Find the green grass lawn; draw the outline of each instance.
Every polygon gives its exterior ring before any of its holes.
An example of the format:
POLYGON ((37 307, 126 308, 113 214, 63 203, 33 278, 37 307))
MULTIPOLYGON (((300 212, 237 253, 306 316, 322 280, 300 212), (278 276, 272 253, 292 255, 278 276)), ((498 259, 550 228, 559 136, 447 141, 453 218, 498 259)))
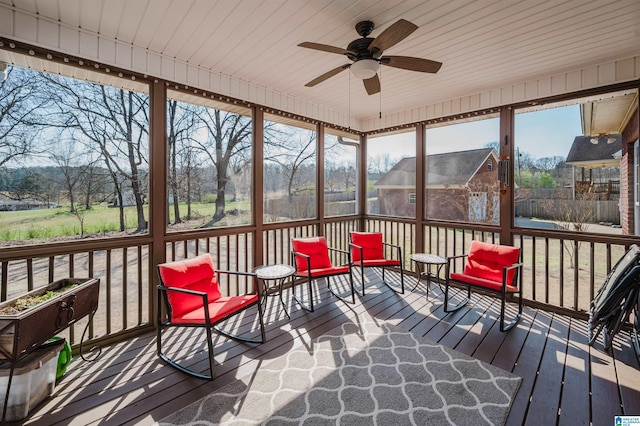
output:
MULTIPOLYGON (((79 220, 69 210, 68 205, 58 208, 22 211, 0 212, 0 240, 11 241, 79 235, 81 229, 79 220)), ((85 234, 94 234, 119 230, 119 214, 117 208, 109 207, 106 203, 94 206, 91 210, 86 211, 84 221, 85 234)), ((125 207, 126 228, 135 228, 136 224, 135 207, 125 207)))
MULTIPOLYGON (((80 236, 81 232, 80 222, 76 216, 70 212, 68 206, 63 206, 58 208, 35 210, 0 212, 0 241, 20 241, 32 239, 42 239, 60 237, 80 236)), ((84 233, 93 235, 116 231, 119 231, 119 209, 104 203, 96 206, 84 213, 84 233)), ((192 203, 192 214, 201 218, 200 222, 204 223, 212 216, 215 209, 215 203, 192 203)), ((130 232, 136 229, 137 225, 136 209, 132 206, 124 208, 126 228, 130 232)), ((243 216, 249 209, 251 204, 247 201, 241 202, 226 202, 226 212, 242 212, 243 216)), ((187 210, 186 205, 181 205, 181 215, 185 217, 187 210)), ((171 222, 173 222, 173 208, 169 208, 171 222)), ((145 206, 145 217, 148 221, 148 206, 145 206)), ((220 226, 226 226, 222 222, 220 226)))

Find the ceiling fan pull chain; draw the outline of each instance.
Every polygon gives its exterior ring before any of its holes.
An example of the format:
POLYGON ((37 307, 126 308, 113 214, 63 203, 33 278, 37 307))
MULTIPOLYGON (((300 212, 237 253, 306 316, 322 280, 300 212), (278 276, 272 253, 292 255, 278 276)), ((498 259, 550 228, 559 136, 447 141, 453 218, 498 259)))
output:
POLYGON ((351 79, 351 75, 349 72, 348 83, 348 129, 351 130, 350 125, 351 120, 350 103, 350 94, 351 92, 350 87, 351 79))
POLYGON ((380 121, 382 119, 381 108, 382 102, 381 98, 381 94, 382 90, 381 89, 382 85, 381 82, 382 72, 382 68, 380 68, 379 73, 380 84, 379 99, 379 117, 380 121))

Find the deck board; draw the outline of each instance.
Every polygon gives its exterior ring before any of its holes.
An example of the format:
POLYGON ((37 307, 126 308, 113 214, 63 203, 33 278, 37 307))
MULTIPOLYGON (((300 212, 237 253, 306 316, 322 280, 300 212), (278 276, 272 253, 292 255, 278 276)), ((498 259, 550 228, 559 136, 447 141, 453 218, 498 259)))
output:
MULTIPOLYGON (((447 332, 438 342, 442 345, 456 349, 461 341, 467 336, 472 328, 485 316, 487 311, 494 303, 496 299, 490 298, 478 297, 472 307, 466 310, 463 308, 459 311, 465 311, 464 315, 459 320, 455 325, 450 328, 447 332)), ((442 320, 441 324, 445 322, 442 320)))
POLYGON ((539 369, 530 400, 528 410, 537 416, 527 416, 526 425, 534 425, 555 424, 559 407, 567 344, 567 339, 569 330, 567 318, 555 315, 552 320, 546 340, 539 369))
MULTIPOLYGON (((460 342, 456 345, 455 349, 461 352, 479 359, 475 354, 476 350, 487 338, 492 342, 492 346, 500 346, 504 333, 499 332, 499 325, 488 311, 469 329, 469 331, 460 342), (491 334, 492 328, 493 330, 495 325, 495 329, 501 334, 497 335, 495 333, 491 334)), ((485 362, 490 362, 490 360, 485 362)))
POLYGON ((614 342, 614 351, 617 377, 625 415, 638 415, 640 411, 640 383, 636 374, 640 366, 638 358, 634 356, 634 350, 625 332, 622 336, 618 336, 614 342))
MULTIPOLYGON (((616 414, 637 415, 640 411, 640 367, 627 333, 617 335, 611 353, 603 352, 600 341, 592 347, 587 346, 586 322, 526 306, 519 324, 507 333, 499 332, 499 301, 487 296, 473 294, 469 303, 457 312, 446 314, 442 308, 442 295, 437 286, 432 286, 427 300, 427 288, 424 282, 411 291, 416 282, 414 278, 407 278, 405 294, 396 294, 383 285, 378 270, 367 268, 366 296, 357 295, 355 304, 345 304, 330 294, 325 283, 319 282, 315 288, 315 313, 306 312, 290 300, 290 290, 285 291, 291 320, 282 312, 279 299, 274 297, 267 299, 264 317, 268 341, 261 345, 247 345, 218 336, 214 337, 216 370, 216 380, 208 381, 191 378, 163 364, 155 355, 155 335, 150 333, 105 348, 99 360, 93 363, 74 360, 69 372, 57 386, 54 396, 36 407, 23 423, 28 425, 77 424, 150 424, 248 374, 298 345, 307 345, 316 337, 366 312, 377 320, 394 324, 516 374, 524 378, 506 423, 512 425, 533 424, 610 424, 616 414)), ((202 351, 205 347, 202 331, 183 329, 173 337, 167 336, 166 340, 194 355, 188 361, 192 367, 204 371, 209 365, 202 351)), ((241 330, 255 329, 255 313, 248 312, 238 325, 241 330)), ((360 288, 358 276, 355 287, 360 288)))
POLYGON ((520 387, 512 405, 507 421, 507 425, 517 425, 525 423, 531 395, 533 391, 546 341, 552 318, 552 314, 541 313, 537 313, 535 322, 533 322, 518 358, 512 372, 523 379, 520 387), (535 371, 537 374, 530 374, 535 371))
POLYGON ((570 320, 569 341, 566 354, 562 391, 561 408, 559 420, 559 425, 589 425, 590 419, 590 415, 589 411, 583 408, 590 405, 589 386, 589 356, 587 332, 585 321, 570 320))
POLYGON ((592 424, 597 425, 610 423, 612 417, 607 413, 616 412, 621 413, 621 403, 618 391, 617 378, 614 360, 611 355, 603 351, 601 345, 597 344, 590 348, 591 362, 591 402, 592 424))

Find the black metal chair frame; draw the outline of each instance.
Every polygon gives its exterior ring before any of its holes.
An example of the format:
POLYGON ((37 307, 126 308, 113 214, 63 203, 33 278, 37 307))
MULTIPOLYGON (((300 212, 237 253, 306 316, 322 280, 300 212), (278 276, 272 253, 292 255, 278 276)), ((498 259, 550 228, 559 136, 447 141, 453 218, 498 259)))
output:
POLYGON ((469 254, 460 255, 447 257, 447 263, 445 266, 445 285, 444 312, 448 313, 456 311, 466 305, 470 299, 471 295, 471 287, 485 291, 500 294, 501 305, 500 312, 500 331, 504 332, 509 330, 516 325, 520 318, 523 310, 522 290, 521 285, 518 285, 518 280, 522 270, 523 264, 520 262, 503 268, 502 281, 502 285, 500 290, 496 290, 489 288, 457 280, 450 280, 450 271, 451 261, 457 259, 467 258, 469 254), (453 307, 449 307, 449 291, 450 281, 463 286, 467 286, 467 295, 465 299, 461 301, 453 307), (515 294, 518 298, 518 312, 511 322, 505 326, 505 314, 507 298, 512 298, 515 294), (507 277, 510 270, 515 270, 515 275, 512 282, 518 288, 518 292, 506 292, 507 277))
POLYGON ((249 343, 258 344, 266 342, 266 335, 263 320, 263 312, 256 273, 216 270, 215 274, 221 274, 253 277, 254 291, 258 293, 257 301, 247 305, 214 322, 210 319, 208 310, 204 309, 205 317, 205 323, 181 324, 171 324, 171 306, 168 299, 168 292, 172 291, 191 295, 202 298, 203 306, 208 306, 209 302, 207 293, 180 288, 165 286, 162 282, 162 277, 160 276, 161 283, 158 287, 157 316, 158 325, 157 332, 157 354, 163 361, 186 374, 202 379, 211 380, 215 377, 214 354, 212 329, 218 333, 235 340, 249 343), (204 374, 185 367, 179 364, 162 351, 162 330, 169 327, 179 327, 202 328, 206 330, 209 367, 209 374, 204 374), (257 305, 261 336, 260 339, 247 338, 228 332, 217 325, 255 305, 257 305), (163 319, 162 308, 163 300, 166 308, 166 313, 163 319))
POLYGON ((383 246, 394 248, 397 250, 398 259, 400 262, 399 267, 400 271, 401 289, 400 291, 396 290, 390 283, 385 280, 385 271, 387 268, 391 269, 395 269, 397 266, 383 265, 368 266, 364 265, 363 253, 363 249, 362 247, 350 242, 350 247, 356 248, 360 254, 360 263, 358 266, 355 261, 351 262, 352 266, 356 266, 360 268, 362 285, 362 296, 365 296, 365 289, 364 268, 373 268, 378 267, 382 269, 382 281, 388 288, 397 293, 404 294, 404 273, 403 264, 402 249, 399 245, 383 242, 383 246))
POLYGON ((314 312, 314 302, 312 281, 321 278, 326 278, 329 291, 336 297, 346 303, 350 303, 355 304, 355 294, 351 264, 351 256, 349 252, 344 250, 328 247, 329 252, 337 252, 346 255, 348 259, 348 269, 351 291, 351 301, 338 294, 332 289, 331 284, 330 277, 341 275, 345 275, 345 272, 331 273, 313 276, 311 274, 311 265, 310 256, 303 253, 297 252, 292 249, 291 254, 292 265, 296 265, 296 255, 306 259, 308 275, 298 275, 297 267, 294 277, 294 281, 292 285, 292 292, 294 300, 304 309, 310 312, 314 312), (310 304, 306 305, 296 296, 295 287, 296 289, 295 278, 307 279, 310 300, 310 304))

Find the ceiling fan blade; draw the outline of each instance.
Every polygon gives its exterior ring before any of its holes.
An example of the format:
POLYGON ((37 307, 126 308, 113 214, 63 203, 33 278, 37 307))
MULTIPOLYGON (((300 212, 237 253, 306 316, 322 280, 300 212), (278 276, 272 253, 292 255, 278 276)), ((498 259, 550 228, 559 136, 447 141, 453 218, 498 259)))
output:
POLYGON ((377 36, 369 46, 369 51, 375 54, 375 51, 382 52, 393 46, 407 37, 419 27, 405 19, 400 19, 382 32, 381 34, 377 36))
POLYGON ((380 63, 389 66, 402 69, 421 72, 432 73, 437 73, 443 63, 440 62, 419 58, 403 56, 385 56, 380 59, 380 63))
POLYGON ((364 85, 366 90, 369 95, 372 95, 380 92, 381 88, 380 83, 380 81, 377 74, 372 77, 373 78, 363 80, 364 85))
POLYGON ((307 87, 312 87, 324 81, 346 69, 350 67, 351 64, 345 64, 329 71, 323 74, 311 81, 304 85, 307 87))
POLYGON ((304 42, 297 45, 300 47, 302 47, 332 53, 343 54, 345 55, 350 53, 348 50, 341 48, 328 45, 310 42, 304 42))

